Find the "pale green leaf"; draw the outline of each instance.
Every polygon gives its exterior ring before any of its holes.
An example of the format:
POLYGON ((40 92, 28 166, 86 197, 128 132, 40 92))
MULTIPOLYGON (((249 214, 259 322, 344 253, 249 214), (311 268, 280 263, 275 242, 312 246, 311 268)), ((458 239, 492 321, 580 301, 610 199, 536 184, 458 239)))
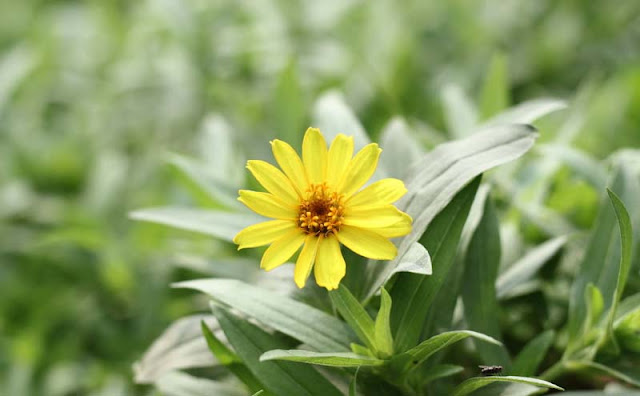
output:
POLYGON ((485 377, 475 377, 465 381, 453 390, 451 396, 462 396, 467 395, 479 388, 483 387, 496 382, 509 382, 527 384, 537 386, 543 388, 548 388, 562 391, 564 389, 550 382, 534 378, 514 376, 489 376, 485 377))
POLYGON ((265 353, 260 357, 260 361, 280 360, 300 362, 304 363, 328 366, 339 367, 378 366, 384 364, 384 360, 377 359, 369 356, 359 355, 347 352, 323 353, 301 350, 272 350, 265 353))

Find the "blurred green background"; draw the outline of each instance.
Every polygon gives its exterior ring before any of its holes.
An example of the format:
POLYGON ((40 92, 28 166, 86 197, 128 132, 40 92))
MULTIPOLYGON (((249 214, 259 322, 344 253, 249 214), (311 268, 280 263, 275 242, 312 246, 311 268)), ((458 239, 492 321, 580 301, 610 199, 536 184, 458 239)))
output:
MULTIPOLYGON (((169 289, 169 282, 198 276, 171 259, 178 252, 209 254, 230 248, 205 237, 129 220, 126 213, 136 208, 171 204, 215 206, 172 165, 170 152, 205 158, 215 153, 205 139, 221 127, 234 131, 235 145, 244 157, 264 156, 268 140, 278 136, 297 146, 309 122, 313 102, 323 91, 340 90, 373 139, 392 116, 403 116, 428 146, 453 138, 449 125, 458 115, 450 101, 479 103, 478 118, 485 118, 510 104, 537 97, 558 97, 580 106, 579 134, 572 144, 599 159, 622 147, 640 147, 640 4, 637 0, 603 1, 379 1, 336 0, 317 2, 268 1, 145 0, 43 1, 0 1, 0 395, 80 395, 153 394, 152 388, 133 384, 131 366, 170 321, 194 310, 187 293, 169 289), (505 91, 485 88, 504 85, 505 91)), ((238 158, 227 177, 243 180, 244 168, 238 158)), ((587 215, 581 225, 588 229, 593 217, 587 215)))

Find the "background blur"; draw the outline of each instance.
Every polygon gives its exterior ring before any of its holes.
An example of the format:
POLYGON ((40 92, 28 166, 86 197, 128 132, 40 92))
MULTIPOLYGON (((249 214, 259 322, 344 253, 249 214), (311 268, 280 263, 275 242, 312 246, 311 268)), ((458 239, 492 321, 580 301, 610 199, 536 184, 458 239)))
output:
MULTIPOLYGON (((206 237, 127 219, 127 213, 136 208, 169 204, 208 206, 216 205, 181 172, 179 153, 206 161, 217 152, 208 141, 219 129, 234 131, 236 151, 244 157, 264 157, 268 140, 278 136, 299 147, 315 99, 330 88, 340 91, 374 140, 391 116, 403 116, 428 147, 454 137, 449 126, 477 105, 477 118, 485 118, 512 103, 543 96, 561 97, 580 109, 579 132, 572 144, 599 159, 622 147, 640 147, 640 2, 635 0, 605 1, 403 1, 380 1, 336 0, 319 2, 202 0, 0 1, 0 395, 79 395, 152 394, 152 388, 132 384, 131 365, 173 319, 194 311, 189 293, 170 289, 169 282, 200 276, 183 256, 195 251, 204 256, 231 249, 206 237)), ((222 176, 244 180, 244 162, 236 155, 222 176)), ((554 132, 553 117, 541 134, 554 132)))

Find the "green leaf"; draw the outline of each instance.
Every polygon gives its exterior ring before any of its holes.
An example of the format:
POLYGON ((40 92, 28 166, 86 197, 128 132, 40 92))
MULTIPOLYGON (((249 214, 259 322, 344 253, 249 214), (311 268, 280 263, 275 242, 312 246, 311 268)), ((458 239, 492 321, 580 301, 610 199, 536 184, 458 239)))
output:
POLYGON ((381 288, 381 304, 375 322, 375 342, 376 348, 382 355, 382 357, 387 357, 393 355, 393 339, 390 326, 390 315, 392 304, 391 298, 387 291, 383 288, 381 288))
POLYGON ((617 341, 626 349, 636 352, 640 352, 640 337, 638 337, 638 333, 640 330, 640 292, 624 299, 620 304, 617 310, 615 319, 613 325, 617 341))
POLYGON ((432 222, 421 240, 431 255, 434 267, 434 273, 430 276, 406 273, 399 273, 390 293, 393 301, 393 306, 391 312, 391 323, 394 336, 395 350, 404 351, 416 345, 422 332, 424 323, 429 311, 431 303, 446 277, 453 260, 463 226, 480 182, 479 176, 455 196, 442 212, 438 214, 432 222))
POLYGON ((350 292, 345 285, 341 283, 337 289, 329 292, 331 300, 338 311, 353 330, 361 341, 371 350, 376 351, 375 342, 375 333, 374 322, 364 308, 354 296, 350 292))
POLYGON ((576 371, 585 371, 583 370, 594 372, 611 376, 634 386, 640 387, 640 375, 637 371, 637 369, 632 372, 622 369, 590 361, 570 361, 565 365, 570 369, 576 371))
POLYGON ((209 172, 205 166, 190 158, 176 154, 171 154, 168 159, 169 163, 173 165, 194 183, 198 188, 206 193, 211 198, 215 201, 229 208, 242 208, 242 205, 237 201, 238 191, 238 187, 233 185, 229 185, 224 179, 220 179, 209 172))
POLYGON ((583 332, 583 338, 599 320, 601 316, 604 309, 604 301, 602 295, 600 291, 596 286, 589 282, 585 291, 585 301, 587 313, 585 322, 585 326, 583 332))
POLYGON ((604 165, 595 158, 584 152, 570 146, 559 144, 546 144, 540 146, 538 149, 542 154, 551 158, 556 161, 561 161, 569 167, 574 172, 582 178, 589 182, 591 185, 599 190, 606 185, 607 177, 607 171, 604 165))
POLYGON ((481 118, 485 119, 496 114, 500 111, 506 108, 509 104, 509 86, 507 65, 506 58, 503 54, 498 53, 494 55, 489 66, 487 75, 484 83, 480 100, 480 112, 481 118))
POLYGON ((327 141, 331 142, 340 132, 354 137, 354 146, 356 150, 361 148, 370 143, 370 139, 357 117, 346 103, 343 95, 337 91, 330 91, 319 98, 314 105, 313 116, 313 125, 321 130, 327 141))
POLYGON ((258 391, 251 396, 257 396, 262 395, 264 394, 264 390, 260 390, 258 391))
POLYGON ((208 396, 212 395, 227 396, 242 396, 246 395, 246 391, 232 385, 203 378, 198 378, 182 372, 176 371, 164 375, 154 384, 162 394, 168 396, 208 396))
POLYGON ((277 137, 289 143, 294 147, 300 147, 305 128, 304 123, 307 106, 305 102, 305 96, 301 86, 297 70, 296 63, 292 60, 282 71, 278 77, 277 83, 274 92, 275 94, 273 100, 269 101, 269 114, 272 118, 272 123, 273 129, 277 131, 277 137))
POLYGON ((566 244, 567 236, 560 236, 547 241, 537 246, 529 251, 519 260, 506 269, 503 273, 499 275, 496 281, 496 292, 498 299, 509 298, 516 289, 523 284, 531 280, 532 278, 545 263, 551 258, 566 244))
POLYGON ((631 267, 633 250, 632 229, 631 220, 628 212, 621 200, 613 191, 607 189, 608 194, 614 207, 619 227, 621 243, 621 255, 618 274, 611 311, 609 319, 609 329, 611 330, 617 307, 623 293, 631 267))
POLYGON ((423 154, 423 150, 420 143, 413 134, 409 126, 403 118, 395 117, 386 124, 381 133, 379 139, 383 152, 380 158, 380 164, 383 168, 387 177, 391 177, 404 179, 411 165, 419 159, 423 154))
MULTIPOLYGON (((603 199, 600 206, 598 216, 577 275, 572 285, 569 310, 569 344, 565 353, 566 358, 570 356, 581 343, 580 336, 586 316, 586 307, 584 297, 587 284, 592 282, 601 291, 604 301, 605 311, 616 305, 622 290, 628 274, 627 260, 622 253, 621 237, 631 238, 631 227, 628 214, 619 200, 610 195, 609 200, 603 199)), ((631 171, 624 166, 620 166, 615 173, 614 179, 612 183, 612 190, 619 191, 629 199, 635 199, 636 191, 640 188, 631 171)), ((624 249, 629 249, 630 242, 626 241, 624 249)))
POLYGON ((421 378, 421 383, 424 385, 439 379, 454 375, 464 371, 464 369, 462 366, 447 364, 439 364, 432 367, 429 367, 426 375, 421 378))
POLYGON ((350 346, 352 352, 358 355, 368 356, 372 357, 374 356, 372 352, 367 348, 366 347, 359 344, 353 343, 351 343, 350 346))
POLYGON ((265 353, 260 357, 260 361, 280 360, 300 362, 319 365, 339 367, 378 366, 384 364, 384 360, 377 359, 369 356, 365 356, 347 352, 323 353, 301 350, 272 350, 265 353))
POLYGON ((415 368, 435 353, 444 348, 466 338, 471 337, 493 344, 500 345, 502 344, 498 341, 486 335, 472 331, 464 330, 458 330, 439 334, 428 339, 416 346, 401 354, 397 355, 393 358, 391 363, 397 367, 403 366, 400 371, 405 371, 411 366, 415 368))
POLYGON ((325 378, 310 366, 302 366, 287 362, 274 361, 266 362, 259 361, 260 356, 267 351, 285 346, 273 336, 249 322, 238 317, 221 308, 213 307, 214 312, 224 332, 236 353, 248 368, 270 393, 277 395, 342 395, 339 391, 325 378))
POLYGON ((548 350, 553 343, 555 336, 555 331, 551 330, 547 330, 537 336, 526 344, 516 358, 510 371, 510 373, 520 376, 531 376, 535 375, 548 350))
POLYGON ((507 382, 527 384, 537 386, 543 388, 548 388, 563 391, 564 389, 552 383, 542 380, 528 377, 510 376, 489 376, 485 377, 475 377, 465 381, 452 390, 452 396, 464 396, 480 388, 496 382, 507 382))
MULTIPOLYGON (((398 203, 399 208, 413 217, 412 232, 401 240, 396 259, 390 262, 382 262, 370 259, 365 268, 369 277, 365 286, 364 300, 367 300, 376 293, 394 268, 398 265, 415 242, 419 241, 434 217, 444 209, 458 192, 484 171, 513 160, 519 157, 531 148, 537 136, 533 127, 526 125, 507 125, 503 124, 480 128, 467 138, 442 144, 424 156, 411 167, 406 179, 408 192, 398 203)), ((433 260, 433 252, 427 247, 433 260)), ((394 301, 396 305, 395 295, 391 292, 394 301)))
MULTIPOLYGON (((469 244, 466 254, 462 293, 465 317, 467 324, 471 329, 498 339, 502 338, 499 323, 499 306, 497 302, 495 284, 501 257, 499 226, 492 199, 486 199, 482 218, 469 244)), ((488 364, 508 367, 510 363, 510 358, 508 353, 501 345, 477 343, 474 343, 482 361, 488 364)))
POLYGON ((536 100, 527 101, 511 107, 488 120, 488 121, 482 124, 483 126, 496 125, 510 123, 521 123, 526 124, 531 123, 543 116, 550 113, 566 108, 567 106, 566 102, 558 99, 534 99, 536 100))
POLYGON ((218 364, 217 360, 212 356, 198 326, 201 321, 205 321, 211 327, 221 333, 216 319, 211 315, 192 315, 177 320, 170 325, 153 343, 144 354, 142 358, 133 365, 135 382, 141 384, 152 383, 162 378, 169 372, 182 369, 205 367, 213 366, 218 364))
POLYGON ((174 207, 162 207, 160 208, 152 208, 133 211, 128 215, 131 219, 167 225, 185 230, 197 232, 213 236, 225 241, 232 242, 233 238, 239 231, 248 226, 265 220, 264 218, 250 213, 236 213, 212 210, 205 210, 174 207))
POLYGON ((222 279, 203 279, 176 283, 173 287, 194 289, 209 294, 217 303, 231 307, 251 317, 272 328, 299 340, 318 351, 349 351, 348 345, 354 340, 353 334, 346 324, 336 318, 308 305, 263 289, 236 280, 222 279))
POLYGON ((229 370, 253 392, 259 391, 263 386, 253 375, 238 357, 235 353, 234 353, 216 337, 203 320, 201 322, 201 329, 210 350, 221 364, 229 370))
POLYGON ((449 135, 456 139, 465 137, 472 133, 477 124, 478 117, 476 109, 471 100, 460 86, 455 84, 449 84, 442 90, 442 102, 447 128, 449 135))

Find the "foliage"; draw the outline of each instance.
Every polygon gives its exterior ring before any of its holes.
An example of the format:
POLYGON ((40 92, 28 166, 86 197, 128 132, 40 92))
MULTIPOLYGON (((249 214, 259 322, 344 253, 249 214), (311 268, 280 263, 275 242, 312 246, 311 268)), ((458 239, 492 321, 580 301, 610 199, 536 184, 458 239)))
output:
MULTIPOLYGON (((204 277, 231 278, 315 309, 340 330, 311 350, 304 328, 275 327, 255 317, 247 327, 237 319, 256 316, 215 295, 216 315, 226 317, 226 331, 211 314, 203 316, 213 333, 233 354, 242 355, 224 335, 231 327, 262 336, 269 348, 320 354, 377 362, 370 367, 319 370, 346 392, 421 390, 443 395, 478 373, 473 367, 500 359, 508 376, 538 376, 572 390, 638 385, 637 342, 640 282, 638 276, 639 172, 640 56, 634 24, 640 14, 637 2, 514 2, 380 2, 333 1, 297 4, 274 0, 240 3, 228 1, 34 1, 0 3, 0 354, 0 392, 15 395, 152 394, 154 387, 132 383, 131 366, 136 359, 136 382, 153 384, 165 395, 249 394, 243 387, 254 375, 249 366, 212 356, 200 331, 201 316, 184 316, 209 307, 199 294, 168 288, 168 283, 204 277), (260 273, 255 255, 237 253, 230 241, 235 231, 253 222, 236 202, 237 188, 256 185, 244 177, 244 158, 267 158, 267 141, 277 136, 297 147, 307 125, 354 135, 360 146, 373 138, 384 150, 381 160, 388 175, 406 179, 413 163, 417 232, 403 244, 404 255, 396 263, 361 262, 353 255, 344 285, 371 320, 365 341, 357 338, 329 296, 316 289, 294 291, 288 273, 260 273), (399 383, 379 367, 437 335, 470 330, 484 332, 503 346, 472 336, 432 355, 399 383), (538 119, 562 106, 562 101, 532 97, 567 97, 569 109, 538 119), (535 124, 541 135, 536 142, 530 128, 512 124, 535 124), (483 128, 495 141, 474 133, 483 128), (160 342, 143 354, 155 336, 160 342), (459 147, 478 149, 464 156, 459 147), (466 287, 476 276, 483 281, 466 287), (423 300, 405 294, 420 292, 423 300)), ((486 387, 534 391, 537 387, 521 383, 486 387)), ((303 362, 276 362, 287 370, 303 370, 303 362)))

